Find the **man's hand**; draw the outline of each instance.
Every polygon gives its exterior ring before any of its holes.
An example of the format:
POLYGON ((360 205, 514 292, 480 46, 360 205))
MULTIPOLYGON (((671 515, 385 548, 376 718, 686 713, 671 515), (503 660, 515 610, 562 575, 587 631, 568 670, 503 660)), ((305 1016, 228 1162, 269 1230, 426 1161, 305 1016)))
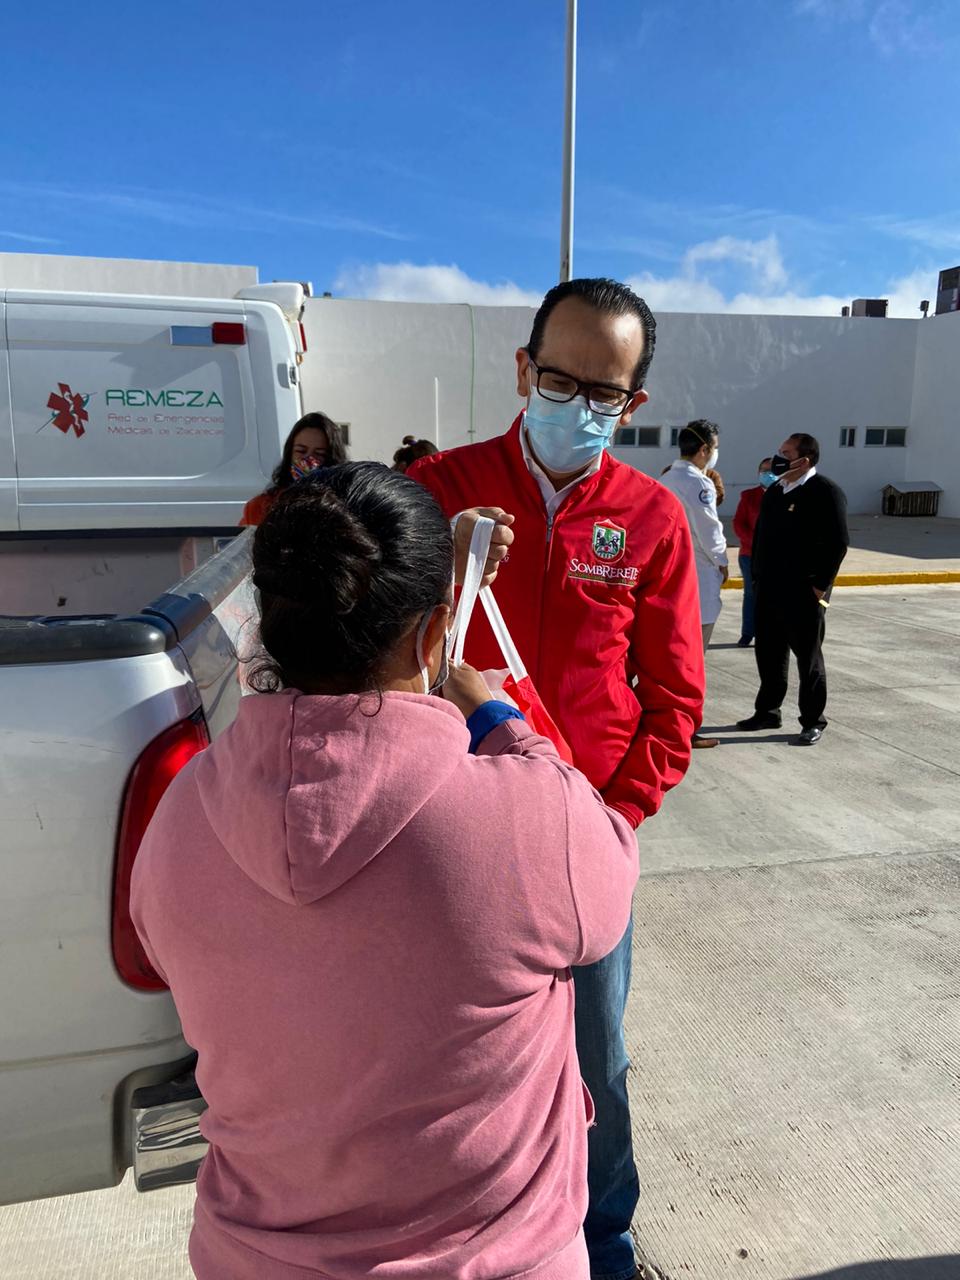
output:
POLYGON ((467 510, 460 514, 456 527, 455 540, 455 577, 458 584, 463 582, 472 536, 479 516, 496 520, 496 526, 493 531, 490 549, 482 582, 483 587, 494 583, 501 562, 505 559, 514 540, 514 534, 510 527, 516 518, 500 508, 480 507, 467 510))
POLYGON ((727 565, 719 566, 721 578, 721 585, 725 584, 728 580, 729 576, 729 568, 727 565))
POLYGON ((478 709, 494 698, 478 671, 466 664, 456 667, 451 667, 447 681, 443 687, 443 696, 461 711, 466 720, 478 709))

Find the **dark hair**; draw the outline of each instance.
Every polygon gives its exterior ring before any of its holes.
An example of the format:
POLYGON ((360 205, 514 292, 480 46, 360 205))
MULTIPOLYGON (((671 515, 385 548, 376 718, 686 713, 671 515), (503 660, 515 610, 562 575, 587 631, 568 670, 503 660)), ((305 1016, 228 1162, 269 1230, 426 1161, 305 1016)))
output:
POLYGON ((423 457, 434 455, 439 452, 437 446, 427 439, 418 439, 413 436, 404 436, 401 448, 396 451, 393 458, 393 470, 405 471, 416 461, 423 457))
POLYGON ((345 463, 350 459, 345 445, 341 428, 324 413, 316 411, 305 414, 299 419, 291 430, 284 444, 281 459, 272 476, 269 493, 276 494, 291 486, 295 482, 291 472, 293 450, 298 434, 305 429, 318 429, 324 431, 327 437, 329 449, 326 465, 330 466, 345 463))
POLYGON ((787 438, 796 444, 799 458, 808 458, 814 467, 818 464, 820 456, 820 447, 816 438, 806 433, 793 433, 787 438))
POLYGON ((712 447, 716 443, 719 433, 718 425, 710 420, 698 419, 690 422, 678 432, 678 444, 681 457, 693 457, 704 444, 712 447))
POLYGON ((453 544, 450 526, 433 497, 423 486, 374 462, 357 462, 321 469, 303 479, 274 503, 253 540, 253 580, 259 594, 261 643, 265 654, 248 678, 252 688, 264 694, 286 686, 326 694, 360 693, 380 689, 384 670, 401 639, 418 619, 449 598, 453 579, 453 544))
POLYGON ((547 293, 535 316, 527 349, 531 357, 536 360, 540 350, 547 321, 558 304, 568 298, 575 297, 605 314, 615 316, 634 315, 642 322, 644 336, 643 350, 634 371, 633 391, 643 387, 654 353, 656 341, 656 321, 645 301, 626 285, 606 278, 580 278, 558 284, 547 293))
POLYGON ((705 473, 708 478, 713 482, 716 492, 716 502, 717 506, 721 505, 725 496, 725 487, 720 473, 711 467, 705 473))

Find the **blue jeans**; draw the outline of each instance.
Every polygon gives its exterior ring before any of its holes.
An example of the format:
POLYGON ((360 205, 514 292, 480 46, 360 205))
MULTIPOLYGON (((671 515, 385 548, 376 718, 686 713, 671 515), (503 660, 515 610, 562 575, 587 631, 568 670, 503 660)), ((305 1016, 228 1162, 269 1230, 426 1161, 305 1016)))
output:
POLYGON ((755 637, 754 602, 754 595, 753 582, 751 574, 751 557, 739 553, 738 560, 740 569, 743 579, 743 590, 741 636, 751 639, 755 637))
POLYGON ((613 953, 593 965, 573 969, 576 998, 576 1039, 581 1072, 596 1107, 596 1125, 588 1132, 588 1167, 589 1205, 584 1227, 593 1280, 628 1280, 636 1274, 635 1254, 629 1228, 639 1199, 639 1180, 634 1161, 626 1078, 629 1065, 623 1033, 623 1019, 631 981, 632 923, 613 953))

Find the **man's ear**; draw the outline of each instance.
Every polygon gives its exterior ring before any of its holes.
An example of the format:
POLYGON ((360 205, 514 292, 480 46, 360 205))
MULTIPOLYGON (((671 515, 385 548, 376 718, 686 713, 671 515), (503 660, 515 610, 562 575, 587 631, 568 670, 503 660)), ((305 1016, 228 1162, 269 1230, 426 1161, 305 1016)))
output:
POLYGON ((632 396, 619 420, 619 426, 628 426, 633 415, 639 407, 648 402, 649 396, 645 390, 641 389, 632 396))
POLYGON ((527 348, 521 347, 516 351, 517 373, 517 391, 520 398, 527 399, 530 393, 531 374, 529 356, 527 348))

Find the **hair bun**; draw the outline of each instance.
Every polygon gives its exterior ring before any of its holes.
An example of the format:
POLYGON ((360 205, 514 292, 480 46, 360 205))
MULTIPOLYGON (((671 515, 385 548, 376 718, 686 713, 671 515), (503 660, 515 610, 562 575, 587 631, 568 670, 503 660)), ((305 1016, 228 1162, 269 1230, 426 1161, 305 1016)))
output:
POLYGON ((297 486, 277 502, 260 529, 262 534, 254 546, 254 585, 265 593, 345 616, 355 609, 369 589, 372 573, 381 560, 381 545, 335 493, 321 483, 307 482, 297 486), (283 522, 270 522, 274 511, 283 522))

